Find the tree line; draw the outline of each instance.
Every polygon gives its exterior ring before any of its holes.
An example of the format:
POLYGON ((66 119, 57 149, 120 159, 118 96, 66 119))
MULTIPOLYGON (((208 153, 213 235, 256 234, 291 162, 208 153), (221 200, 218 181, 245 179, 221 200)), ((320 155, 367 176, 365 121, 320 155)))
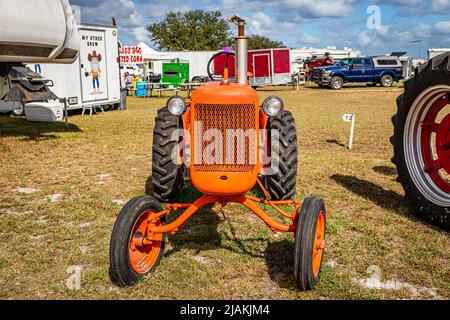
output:
MULTIPOLYGON (((234 37, 229 24, 219 11, 190 10, 186 12, 173 12, 167 13, 163 19, 159 22, 147 25, 147 30, 149 33, 149 37, 155 46, 161 50, 172 51, 215 51, 234 44, 234 37)), ((259 49, 282 48, 286 46, 280 41, 274 41, 267 37, 258 35, 251 35, 249 38, 249 50, 259 49)))

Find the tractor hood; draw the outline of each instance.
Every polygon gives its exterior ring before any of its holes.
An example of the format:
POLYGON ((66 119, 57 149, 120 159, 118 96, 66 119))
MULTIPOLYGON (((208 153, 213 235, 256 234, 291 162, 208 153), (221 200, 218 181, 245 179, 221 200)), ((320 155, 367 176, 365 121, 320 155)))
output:
POLYGON ((230 82, 226 83, 217 81, 215 82, 209 82, 204 84, 195 90, 191 98, 192 102, 197 103, 218 104, 222 105, 231 104, 250 104, 259 105, 257 92, 249 86, 230 82))

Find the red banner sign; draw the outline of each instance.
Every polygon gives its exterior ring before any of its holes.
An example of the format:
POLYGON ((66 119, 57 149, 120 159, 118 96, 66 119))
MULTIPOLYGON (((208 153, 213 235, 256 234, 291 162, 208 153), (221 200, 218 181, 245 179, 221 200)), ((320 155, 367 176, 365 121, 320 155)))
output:
POLYGON ((129 65, 142 64, 143 62, 142 48, 138 46, 125 46, 121 48, 120 53, 120 62, 121 66, 129 65))

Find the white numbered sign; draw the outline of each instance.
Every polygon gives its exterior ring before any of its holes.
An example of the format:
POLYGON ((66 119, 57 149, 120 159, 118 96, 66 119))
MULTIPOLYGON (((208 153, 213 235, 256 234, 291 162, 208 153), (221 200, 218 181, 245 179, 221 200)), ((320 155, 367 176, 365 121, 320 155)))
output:
POLYGON ((348 122, 352 122, 353 120, 353 114, 344 114, 343 119, 343 121, 348 122))

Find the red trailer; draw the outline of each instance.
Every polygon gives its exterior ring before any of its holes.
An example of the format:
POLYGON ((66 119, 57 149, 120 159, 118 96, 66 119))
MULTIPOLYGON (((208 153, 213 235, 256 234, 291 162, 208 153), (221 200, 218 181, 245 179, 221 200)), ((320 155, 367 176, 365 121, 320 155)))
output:
MULTIPOLYGON (((252 50, 248 51, 248 72, 251 74, 250 81, 251 86, 280 85, 287 85, 292 81, 291 76, 290 53, 290 49, 286 48, 279 48, 277 49, 270 49, 252 50)), ((230 70, 229 73, 230 77, 234 77, 235 69, 235 60, 234 56, 229 56, 221 55, 214 59, 214 70, 222 70, 227 66, 230 70)), ((220 71, 219 71, 214 74, 220 74, 220 71)))

